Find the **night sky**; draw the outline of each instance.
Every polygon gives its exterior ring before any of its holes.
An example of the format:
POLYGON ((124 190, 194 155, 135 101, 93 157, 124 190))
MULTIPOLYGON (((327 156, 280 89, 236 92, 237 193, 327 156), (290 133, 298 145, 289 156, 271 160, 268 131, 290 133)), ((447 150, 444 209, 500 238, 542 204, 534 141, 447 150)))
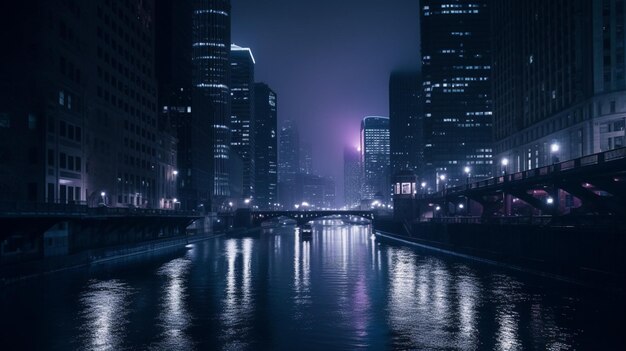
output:
POLYGON ((256 60, 255 72, 256 80, 266 82, 277 92, 279 101, 279 124, 286 119, 294 119, 299 125, 301 140, 313 143, 313 165, 317 173, 336 177, 338 205, 343 197, 343 145, 357 145, 360 121, 366 115, 388 115, 388 80, 390 72, 397 68, 419 68, 419 0, 322 0, 312 1, 290 0, 232 0, 232 43, 242 46, 251 47, 256 60))

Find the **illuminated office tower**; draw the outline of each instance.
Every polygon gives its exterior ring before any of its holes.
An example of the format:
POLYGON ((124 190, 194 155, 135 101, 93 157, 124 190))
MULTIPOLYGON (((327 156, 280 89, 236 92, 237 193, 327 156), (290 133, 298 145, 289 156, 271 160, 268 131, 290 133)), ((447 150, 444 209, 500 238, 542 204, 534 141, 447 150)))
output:
POLYGON ((230 119, 231 137, 231 147, 241 158, 243 162, 243 197, 248 198, 254 198, 255 192, 255 135, 254 131, 255 125, 254 105, 255 101, 254 95, 255 91, 254 86, 254 69, 255 61, 252 52, 249 48, 243 48, 236 45, 231 45, 231 115, 230 119))
POLYGON ((360 139, 361 157, 361 162, 363 171, 362 186, 362 197, 365 199, 378 199, 384 202, 389 202, 391 193, 390 162, 389 117, 369 116, 363 119, 361 123, 360 139))
POLYGON ((489 1, 485 0, 422 0, 421 5, 421 43, 424 102, 423 142, 424 146, 424 174, 428 184, 434 184, 437 176, 445 175, 447 186, 466 182, 465 167, 470 167, 472 176, 479 178, 490 176, 492 168, 492 134, 491 61, 489 1))
POLYGON ((210 188, 210 206, 212 210, 226 209, 230 190, 228 165, 229 161, 231 132, 230 131, 230 90, 231 6, 229 0, 193 0, 192 35, 193 89, 192 100, 194 120, 200 121, 206 119, 210 124, 210 139, 211 149, 206 151, 205 156, 209 165, 208 173, 206 179, 210 188))

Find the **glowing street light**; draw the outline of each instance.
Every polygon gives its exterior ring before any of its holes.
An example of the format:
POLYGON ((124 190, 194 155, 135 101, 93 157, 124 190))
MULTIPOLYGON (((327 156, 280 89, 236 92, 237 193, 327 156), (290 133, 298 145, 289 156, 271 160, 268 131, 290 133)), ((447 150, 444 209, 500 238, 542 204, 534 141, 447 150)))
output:
POLYGON ((446 179, 446 175, 444 174, 440 175, 439 177, 441 181, 445 181, 446 179))
POLYGON ((551 146, 551 151, 552 153, 556 153, 559 152, 560 148, 559 144, 557 143, 552 143, 551 146))
POLYGON ((179 172, 176 170, 175 170, 172 172, 174 176, 177 176, 179 172))
POLYGON ((550 149, 551 156, 552 160, 552 163, 555 164, 559 162, 558 154, 560 150, 560 145, 557 143, 555 142, 551 144, 550 149))
POLYGON ((509 162, 508 158, 504 158, 501 160, 501 164, 503 167, 503 174, 507 174, 507 167, 509 163, 509 162))
POLYGON ((553 205, 554 203, 554 199, 552 197, 548 197, 546 201, 547 204, 549 205, 553 205))
POLYGON ((466 184, 469 184, 469 181, 471 172, 471 168, 469 166, 465 166, 463 170, 466 175, 466 184))
POLYGON ((462 204, 460 204, 458 205, 459 209, 464 209, 465 206, 462 204))
POLYGON ((245 204, 250 204, 251 200, 250 198, 246 198, 244 201, 245 204))
POLYGON ((100 194, 102 198, 103 196, 103 199, 106 195, 106 192, 102 191, 100 194))

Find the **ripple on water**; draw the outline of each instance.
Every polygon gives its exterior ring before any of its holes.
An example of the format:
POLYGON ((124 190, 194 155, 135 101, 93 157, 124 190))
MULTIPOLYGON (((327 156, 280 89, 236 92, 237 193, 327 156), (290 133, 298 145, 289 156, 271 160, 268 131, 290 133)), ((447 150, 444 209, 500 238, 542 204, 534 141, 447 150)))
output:
POLYGON ((128 318, 130 298, 135 291, 125 283, 116 279, 102 281, 96 280, 90 280, 80 297, 81 311, 79 316, 80 322, 80 333, 78 339, 80 349, 99 350, 120 350, 125 348, 124 340, 127 335, 128 318))

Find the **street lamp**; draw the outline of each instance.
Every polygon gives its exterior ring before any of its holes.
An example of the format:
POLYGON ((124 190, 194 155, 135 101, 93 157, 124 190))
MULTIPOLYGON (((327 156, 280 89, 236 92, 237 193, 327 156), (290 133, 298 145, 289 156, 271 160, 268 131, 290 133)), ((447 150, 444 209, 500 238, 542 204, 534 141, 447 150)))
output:
POLYGON ((554 199, 552 197, 548 197, 546 201, 547 204, 549 205, 553 205, 554 203, 554 199))
POLYGON ((438 175, 437 180, 437 191, 439 191, 439 183, 442 183, 443 185, 443 189, 444 191, 446 187, 445 185, 446 175, 444 174, 440 174, 442 175, 438 175))
POLYGON ((501 160, 501 164, 503 167, 503 172, 506 176, 507 172, 507 167, 509 163, 509 162, 508 158, 504 158, 501 160))
POLYGON ((466 175, 466 184, 469 184, 469 180, 471 175, 471 168, 469 166, 465 166, 463 171, 466 175))
POLYGON ((179 171, 175 170, 172 172, 174 176, 177 176, 178 174, 178 172, 179 171))
POLYGON ((552 160, 552 163, 555 164, 559 162, 558 152, 560 151, 560 145, 557 143, 555 142, 551 144, 550 149, 551 156, 552 160))

